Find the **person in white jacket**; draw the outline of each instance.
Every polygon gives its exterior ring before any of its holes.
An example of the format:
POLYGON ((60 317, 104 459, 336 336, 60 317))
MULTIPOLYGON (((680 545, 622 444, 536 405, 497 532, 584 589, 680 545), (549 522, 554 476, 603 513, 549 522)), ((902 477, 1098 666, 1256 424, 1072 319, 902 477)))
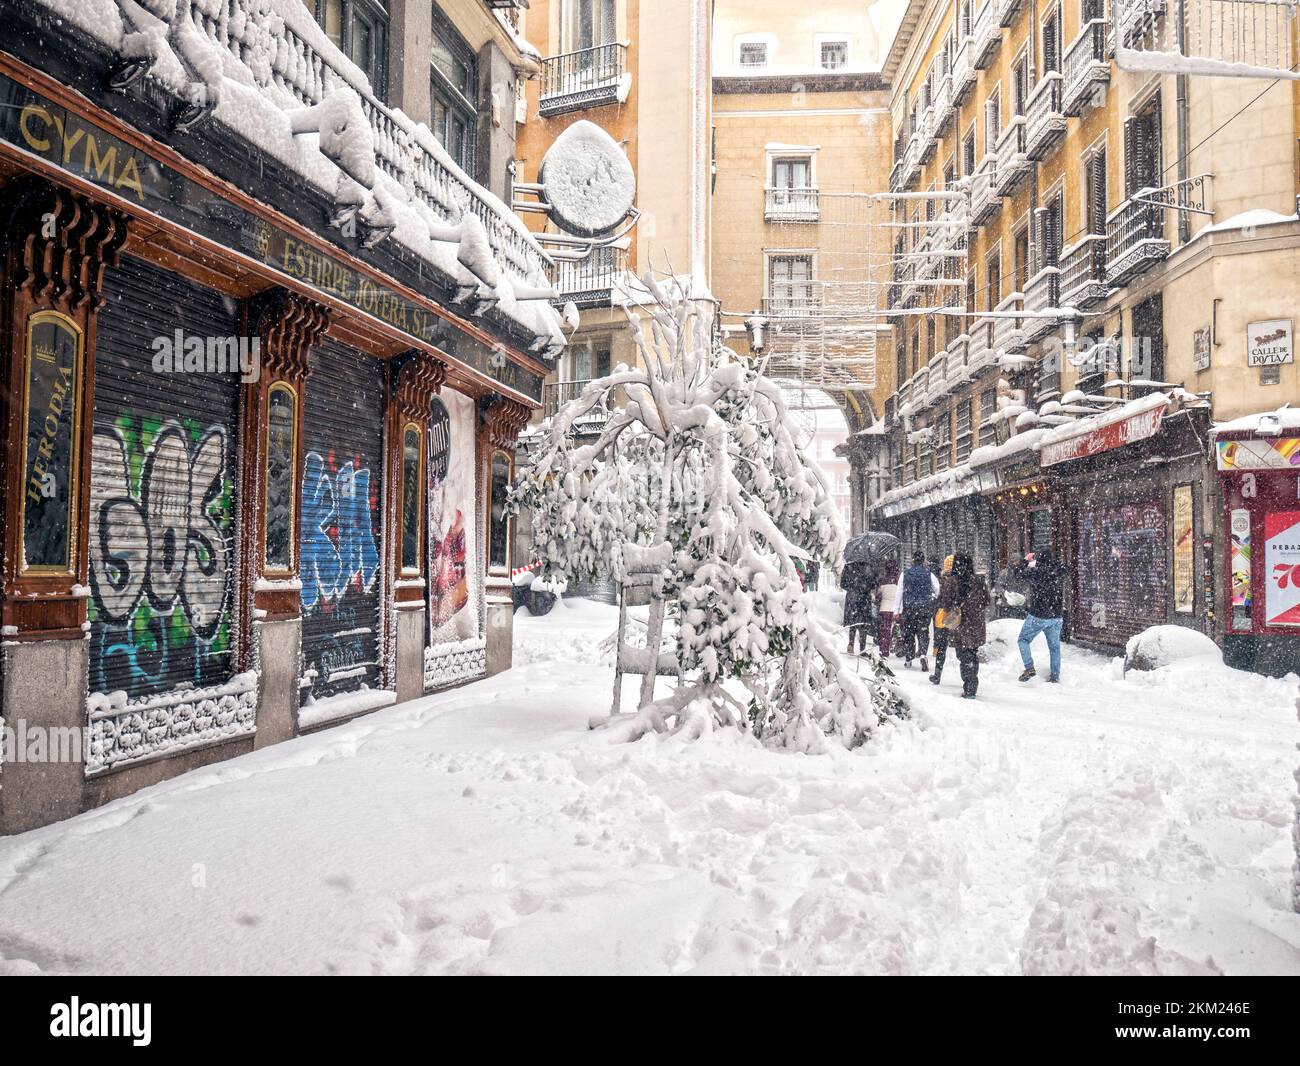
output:
POLYGON ((877 630, 877 643, 881 656, 887 658, 891 652, 894 620, 898 613, 902 587, 899 583, 899 565, 891 560, 887 565, 882 581, 876 591, 876 601, 878 609, 877 630))

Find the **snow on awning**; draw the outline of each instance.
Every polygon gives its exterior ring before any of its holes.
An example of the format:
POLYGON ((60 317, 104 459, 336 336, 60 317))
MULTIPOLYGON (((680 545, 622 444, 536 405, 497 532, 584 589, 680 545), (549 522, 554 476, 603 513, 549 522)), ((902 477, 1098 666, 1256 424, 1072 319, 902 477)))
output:
POLYGON ((1276 436, 1300 433, 1300 408, 1294 408, 1288 403, 1273 411, 1251 413, 1229 421, 1215 424, 1210 429, 1211 436, 1220 436, 1226 434, 1247 434, 1255 436, 1276 436))
POLYGON ((1039 443, 1040 465, 1045 467, 1086 457, 1150 438, 1159 432, 1165 413, 1171 402, 1171 397, 1163 392, 1155 392, 1109 410, 1048 431, 1039 443))

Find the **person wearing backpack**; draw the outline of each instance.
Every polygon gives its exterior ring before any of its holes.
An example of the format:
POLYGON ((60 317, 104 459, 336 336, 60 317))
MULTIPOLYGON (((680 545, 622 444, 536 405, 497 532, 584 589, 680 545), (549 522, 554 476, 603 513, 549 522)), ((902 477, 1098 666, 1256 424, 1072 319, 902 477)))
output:
POLYGON ((903 630, 901 654, 905 661, 905 666, 910 668, 913 658, 919 658, 922 672, 928 671, 926 656, 929 644, 929 630, 932 613, 932 605, 940 590, 939 581, 926 566, 924 553, 918 550, 914 553, 911 566, 904 572, 899 596, 903 630))

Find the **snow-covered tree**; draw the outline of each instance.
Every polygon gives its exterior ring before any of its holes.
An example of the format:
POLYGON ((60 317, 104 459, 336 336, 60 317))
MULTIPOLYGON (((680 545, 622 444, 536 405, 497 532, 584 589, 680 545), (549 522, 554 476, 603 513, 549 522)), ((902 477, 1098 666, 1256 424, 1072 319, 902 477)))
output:
MULTIPOLYGON (((715 335, 712 299, 693 297, 676 281, 664 289, 648 276, 643 281, 659 305, 629 316, 641 363, 593 381, 551 420, 516 493, 517 505, 532 510, 534 545, 546 575, 575 579, 609 571, 619 581, 634 575, 649 576, 654 599, 673 603, 678 629, 671 671, 683 679, 670 697, 654 701, 650 682, 643 685, 640 709, 626 724, 632 738, 651 730, 699 733, 721 725, 751 730, 762 739, 802 750, 820 750, 832 734, 849 747, 865 740, 886 717, 906 714, 906 700, 874 650, 861 659, 861 674, 834 650, 834 632, 816 616, 802 590, 795 560, 838 560, 845 532, 821 474, 794 443, 798 432, 777 386, 752 361, 735 356, 715 335), (571 427, 600 404, 609 407, 609 419, 594 442, 579 444, 571 427)), ((651 611, 645 666, 662 641, 661 611, 651 611)))

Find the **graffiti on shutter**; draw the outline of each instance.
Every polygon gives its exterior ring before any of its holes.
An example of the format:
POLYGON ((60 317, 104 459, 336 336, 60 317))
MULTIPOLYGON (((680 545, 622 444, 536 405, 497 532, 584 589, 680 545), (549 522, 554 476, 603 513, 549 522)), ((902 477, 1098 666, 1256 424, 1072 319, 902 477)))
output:
POLYGON ((1146 501, 1080 509, 1076 516, 1075 564, 1077 571, 1077 594, 1075 606, 1075 630, 1084 636, 1110 644, 1121 644, 1142 629, 1165 621, 1166 559, 1166 515, 1159 500, 1146 501))
POLYGON ((158 337, 236 338, 239 326, 237 303, 152 266, 128 259, 105 278, 106 303, 98 319, 90 477, 89 572, 89 740, 86 773, 93 774, 131 761, 254 730, 256 675, 235 673, 235 436, 238 424, 239 373, 198 370, 158 372, 152 364, 158 337))
POLYGON ((312 352, 305 402, 302 501, 301 564, 304 667, 301 682, 304 700, 308 702, 344 692, 379 687, 382 619, 381 531, 384 365, 378 360, 328 340, 312 352))

